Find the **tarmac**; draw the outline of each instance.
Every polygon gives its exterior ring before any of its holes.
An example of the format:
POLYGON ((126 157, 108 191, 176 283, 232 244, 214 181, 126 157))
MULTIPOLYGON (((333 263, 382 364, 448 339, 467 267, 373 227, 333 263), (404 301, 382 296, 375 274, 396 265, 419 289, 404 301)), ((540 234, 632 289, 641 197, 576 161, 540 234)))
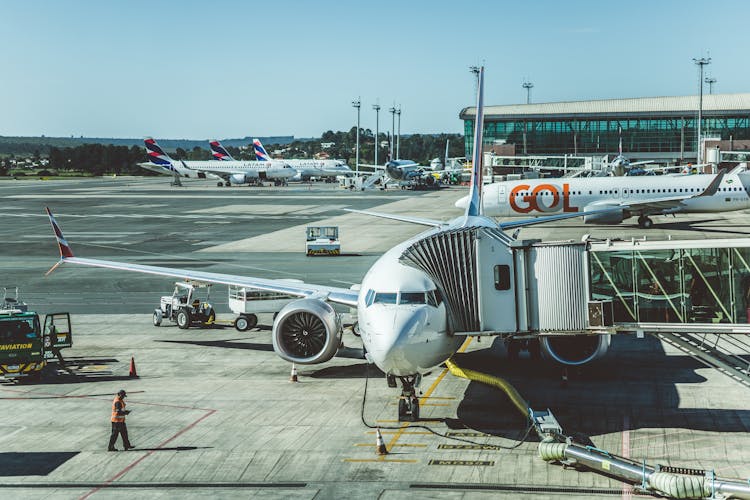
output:
MULTIPOLYGON (((258 328, 242 333, 228 327, 203 330, 151 325, 151 312, 174 285, 166 278, 66 265, 43 277, 59 256, 43 207, 51 207, 76 255, 90 257, 343 286, 355 285, 383 251, 425 228, 344 212, 346 207, 445 219, 461 214, 452 204, 467 192, 460 186, 425 192, 386 191, 350 192, 325 183, 281 188, 217 188, 210 182, 191 182, 180 188, 169 187, 169 178, 114 178, 56 181, 0 181, 0 286, 20 286, 22 298, 40 313, 71 311, 75 345, 64 352, 68 369, 51 366, 39 384, 0 383, 0 495, 7 498, 206 497, 440 499, 489 498, 632 498, 633 488, 605 476, 548 465, 537 456, 537 437, 523 438, 527 425, 502 393, 452 376, 439 366, 423 379, 421 421, 415 424, 396 422, 398 391, 387 388, 383 374, 362 359, 361 342, 347 330, 338 356, 324 365, 299 367, 299 383, 289 382, 290 365, 274 354, 269 333, 273 317, 262 314, 258 328), (128 390, 128 427, 135 451, 106 452, 112 397, 119 388, 128 390), (307 258, 304 254, 304 230, 307 225, 339 225, 343 256, 307 258), (375 430, 363 423, 382 428, 389 455, 376 455, 375 430), (130 358, 134 357, 139 378, 128 378, 130 358)), ((510 362, 500 340, 471 339, 460 362, 508 378, 535 409, 551 408, 566 433, 606 451, 655 464, 711 470, 724 477, 750 478, 750 404, 746 388, 651 337, 616 337, 605 360, 571 371, 564 387, 559 366, 526 358, 510 362)), ((523 229, 520 237, 562 240, 593 237, 704 238, 747 237, 750 233, 748 213, 655 217, 656 228, 644 232, 631 220, 619 226, 591 226, 575 220, 523 229)), ((231 322, 225 288, 215 287, 211 298, 224 321, 231 322)))

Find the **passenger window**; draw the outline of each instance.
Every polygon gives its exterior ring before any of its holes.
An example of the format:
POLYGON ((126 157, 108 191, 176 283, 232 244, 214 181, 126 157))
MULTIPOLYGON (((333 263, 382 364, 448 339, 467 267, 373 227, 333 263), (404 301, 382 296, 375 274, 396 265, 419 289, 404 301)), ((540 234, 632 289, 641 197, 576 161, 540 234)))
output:
POLYGON ((494 269, 495 289, 503 291, 504 290, 509 290, 511 285, 510 272, 510 266, 506 265, 496 265, 494 269))
POLYGON ((374 304, 397 304, 397 293, 376 293, 374 299, 374 304))
POLYGON ((425 296, 425 292, 401 292, 400 297, 399 304, 403 305, 406 304, 426 304, 425 296))

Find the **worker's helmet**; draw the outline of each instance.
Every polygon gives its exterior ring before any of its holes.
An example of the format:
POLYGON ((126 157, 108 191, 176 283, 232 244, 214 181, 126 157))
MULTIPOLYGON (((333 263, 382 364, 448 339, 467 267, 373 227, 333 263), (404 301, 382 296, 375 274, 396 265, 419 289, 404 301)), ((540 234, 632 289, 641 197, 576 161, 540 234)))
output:
POLYGON ((126 397, 126 391, 123 389, 122 389, 118 391, 117 395, 122 398, 125 397, 126 397))

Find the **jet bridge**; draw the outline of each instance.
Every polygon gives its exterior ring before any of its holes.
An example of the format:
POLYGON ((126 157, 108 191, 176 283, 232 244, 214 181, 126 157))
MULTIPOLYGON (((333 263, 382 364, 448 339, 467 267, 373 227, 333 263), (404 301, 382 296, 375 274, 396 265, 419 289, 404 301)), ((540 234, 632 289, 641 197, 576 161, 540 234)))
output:
POLYGON ((426 236, 404 250, 400 260, 427 273, 437 285, 446 304, 451 332, 473 335, 499 335, 522 339, 541 337, 544 349, 551 350, 550 343, 562 338, 588 339, 586 362, 607 351, 609 335, 621 333, 656 336, 750 386, 750 365, 742 356, 750 353, 750 239, 683 240, 575 241, 543 242, 536 240, 515 240, 497 228, 469 226, 426 236))

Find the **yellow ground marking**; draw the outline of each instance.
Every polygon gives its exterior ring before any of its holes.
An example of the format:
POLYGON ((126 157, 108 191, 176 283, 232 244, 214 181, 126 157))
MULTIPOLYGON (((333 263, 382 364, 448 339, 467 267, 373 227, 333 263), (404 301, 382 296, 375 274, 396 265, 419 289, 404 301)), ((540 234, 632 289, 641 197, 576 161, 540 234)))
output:
MULTIPOLYGON (((432 435, 432 433, 427 431, 403 431, 401 432, 405 435, 432 435)), ((397 432, 395 431, 381 431, 381 434, 385 435, 394 434, 397 432)), ((367 431, 366 434, 376 434, 376 431, 367 431)))
MULTIPOLYGON (((425 447, 428 445, 412 444, 396 444, 403 434, 432 434, 426 431, 422 432, 412 431, 408 430, 409 426, 409 422, 401 422, 401 427, 395 431, 381 431, 382 434, 393 434, 391 441, 386 445, 386 449, 390 450, 397 446, 418 447, 425 447)), ((417 459, 390 459, 385 456, 380 456, 372 458, 359 459, 347 458, 343 459, 344 462, 355 463, 388 462, 399 463, 418 463, 417 459)), ((424 405, 426 400, 430 398, 432 394, 448 372, 449 370, 445 368, 428 389, 420 398, 420 405, 424 405)), ((465 352, 472 340, 472 337, 468 337, 458 351, 460 353, 465 352)), ((383 419, 375 421, 379 423, 399 423, 398 420, 383 419)), ((420 420, 421 423, 430 422, 442 422, 442 420, 426 420, 420 420)), ((374 446, 371 444, 356 444, 353 446, 361 446, 365 447, 374 446)), ((368 430, 368 434, 373 434, 377 432, 368 430)), ((447 397, 439 399, 456 399, 447 397)))
MULTIPOLYGON (((419 399, 419 404, 423 405, 436 389, 437 387, 449 371, 448 368, 444 368, 440 374, 423 395, 419 399)), ((402 423, 401 428, 396 433, 386 447, 387 450, 392 449, 403 434, 405 430, 409 425, 409 423, 402 423)), ((466 350, 471 342, 472 337, 468 337, 457 352, 461 353, 466 350)), ((426 422, 429 420, 420 420, 420 422, 426 422)), ((433 420, 429 422, 435 422, 433 420)))
POLYGON ((356 463, 375 462, 381 462, 404 463, 417 463, 419 460, 411 459, 393 459, 385 458, 385 456, 375 458, 367 459, 353 459, 347 458, 343 460, 346 462, 356 463))
MULTIPOLYGON (((396 444, 393 446, 398 447, 421 447, 419 448, 427 447, 427 444, 412 444, 402 443, 400 444, 396 444)), ((357 443, 353 445, 356 447, 373 447, 373 443, 357 443)))

